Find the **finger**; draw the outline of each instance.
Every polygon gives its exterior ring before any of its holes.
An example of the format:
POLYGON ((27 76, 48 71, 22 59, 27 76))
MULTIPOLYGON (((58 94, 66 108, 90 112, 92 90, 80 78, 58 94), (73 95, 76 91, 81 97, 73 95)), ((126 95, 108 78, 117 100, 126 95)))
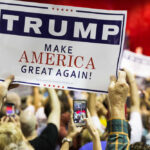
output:
POLYGON ((91 116, 89 110, 87 108, 87 118, 91 118, 91 116))
POLYGON ((19 116, 15 114, 15 119, 16 121, 20 121, 20 117, 19 116))
POLYGON ((127 69, 125 67, 124 70, 126 73, 127 78, 132 78, 130 77, 135 78, 135 75, 132 73, 130 73, 132 72, 127 69))
POLYGON ((85 126, 87 127, 88 122, 88 118, 84 118, 85 126))
POLYGON ((5 120, 5 122, 8 122, 9 121, 9 117, 7 116, 5 120))
POLYGON ((110 82, 109 87, 112 88, 115 86, 116 81, 116 77, 115 76, 111 76, 110 78, 110 82))
POLYGON ((119 71, 118 81, 116 82, 122 83, 126 83, 126 72, 124 71, 119 71))
POLYGON ((78 127, 78 133, 81 133, 83 131, 83 127, 78 127))
POLYGON ((3 123, 5 122, 6 117, 5 115, 3 118, 2 116, 1 123, 3 123))
POLYGON ((125 71, 127 75, 131 72, 126 68, 123 68, 123 71, 125 71))
POLYGON ((10 75, 7 79, 6 77, 5 84, 6 82, 7 88, 8 88, 10 84, 11 84, 14 79, 14 75, 10 75))

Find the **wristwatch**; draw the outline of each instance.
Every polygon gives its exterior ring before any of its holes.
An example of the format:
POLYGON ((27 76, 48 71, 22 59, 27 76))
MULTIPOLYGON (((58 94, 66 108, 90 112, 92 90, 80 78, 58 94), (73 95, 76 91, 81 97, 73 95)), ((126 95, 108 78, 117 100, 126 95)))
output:
POLYGON ((64 137, 62 141, 62 145, 64 142, 68 142, 70 145, 72 143, 72 139, 71 139, 64 137))

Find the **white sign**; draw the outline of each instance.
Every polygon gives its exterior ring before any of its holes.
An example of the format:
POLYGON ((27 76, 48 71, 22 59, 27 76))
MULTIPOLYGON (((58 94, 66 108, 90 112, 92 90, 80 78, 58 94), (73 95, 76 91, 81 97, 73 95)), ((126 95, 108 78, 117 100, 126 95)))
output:
POLYGON ((150 77, 150 57, 142 55, 143 54, 137 54, 133 52, 126 50, 123 53, 123 57, 121 63, 121 68, 127 68, 129 71, 137 76, 142 77, 150 77))
POLYGON ((53 88, 76 90, 80 90, 92 92, 107 92, 110 75, 117 75, 121 53, 124 42, 124 38, 126 22, 126 11, 113 11, 94 9, 56 5, 52 5, 35 3, 16 1, 0 0, 0 11, 1 15, 0 22, 0 77, 1 81, 10 74, 15 74, 15 83, 37 86, 41 86, 53 88))

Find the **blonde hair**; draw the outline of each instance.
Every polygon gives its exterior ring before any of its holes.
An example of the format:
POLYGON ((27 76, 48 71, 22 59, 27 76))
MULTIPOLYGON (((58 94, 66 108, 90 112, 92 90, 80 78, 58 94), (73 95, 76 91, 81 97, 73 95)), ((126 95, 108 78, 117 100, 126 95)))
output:
POLYGON ((23 141, 23 135, 21 131, 14 123, 7 122, 5 123, 0 124, 0 150, 5 150, 5 147, 11 144, 12 143, 17 144, 17 145, 23 141))
POLYGON ((35 150, 30 146, 32 145, 28 145, 30 144, 24 141, 22 141, 22 142, 17 145, 18 144, 11 143, 10 145, 6 146, 4 150, 35 150))

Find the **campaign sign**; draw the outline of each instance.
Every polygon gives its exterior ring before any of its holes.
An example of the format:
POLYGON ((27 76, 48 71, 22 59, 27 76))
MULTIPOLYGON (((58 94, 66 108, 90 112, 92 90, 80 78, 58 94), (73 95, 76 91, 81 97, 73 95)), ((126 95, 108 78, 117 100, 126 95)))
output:
POLYGON ((107 92, 110 75, 117 75, 124 39, 126 20, 126 11, 113 11, 66 6, 35 3, 16 1, 4 0, 0 0, 0 75, 1 82, 10 74, 15 74, 15 83, 38 86, 62 89, 79 90, 94 92, 107 92))
POLYGON ((132 73, 139 77, 147 78, 150 77, 150 57, 148 56, 146 56, 141 54, 137 54, 133 52, 126 50, 123 52, 123 56, 121 62, 121 68, 126 68, 132 73))

